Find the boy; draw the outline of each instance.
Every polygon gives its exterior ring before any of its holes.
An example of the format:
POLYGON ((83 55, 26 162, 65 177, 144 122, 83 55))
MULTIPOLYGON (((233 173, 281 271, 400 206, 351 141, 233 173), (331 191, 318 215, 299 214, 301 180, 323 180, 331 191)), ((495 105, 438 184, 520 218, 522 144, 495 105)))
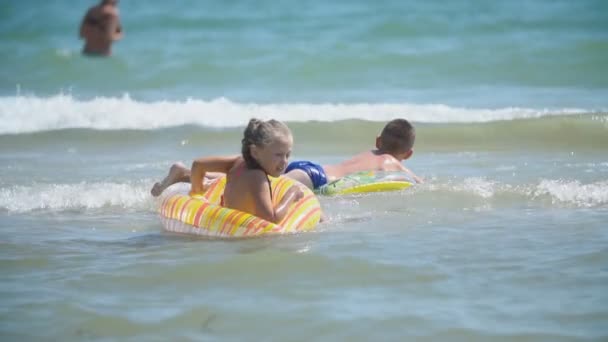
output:
MULTIPOLYGON (((389 171, 401 171, 410 174, 416 182, 422 183, 422 180, 411 171, 403 166, 401 162, 411 157, 415 138, 415 129, 406 119, 394 119, 386 124, 381 133, 376 139, 376 149, 364 152, 338 164, 322 166, 308 161, 299 161, 291 162, 285 171, 285 175, 302 183, 312 189, 316 189, 329 182, 333 181, 351 173, 370 170, 389 171)), ((179 163, 171 166, 169 173, 161 182, 156 182, 150 192, 154 196, 158 196, 169 186, 178 182, 190 182, 190 169, 179 163)), ((207 181, 222 176, 222 173, 206 174, 207 181)))
POLYGON ((413 146, 415 139, 415 129, 406 119, 394 119, 386 124, 381 133, 376 139, 376 149, 361 153, 338 164, 328 165, 321 165, 306 161, 295 161, 290 163, 285 172, 286 176, 297 180, 312 189, 316 189, 328 183, 352 173, 371 170, 388 171, 401 171, 410 174, 416 182, 422 183, 422 179, 418 177, 411 171, 403 166, 401 162, 411 157, 413 153, 413 146))

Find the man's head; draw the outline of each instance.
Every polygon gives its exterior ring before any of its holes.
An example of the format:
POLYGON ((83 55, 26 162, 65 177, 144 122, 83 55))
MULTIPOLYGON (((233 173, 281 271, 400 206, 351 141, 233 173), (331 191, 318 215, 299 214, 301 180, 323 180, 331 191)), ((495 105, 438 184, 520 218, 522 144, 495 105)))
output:
POLYGON ((406 119, 394 119, 386 124, 381 133, 376 139, 376 147, 380 152, 389 154, 401 161, 407 159, 412 155, 415 138, 415 129, 406 119))

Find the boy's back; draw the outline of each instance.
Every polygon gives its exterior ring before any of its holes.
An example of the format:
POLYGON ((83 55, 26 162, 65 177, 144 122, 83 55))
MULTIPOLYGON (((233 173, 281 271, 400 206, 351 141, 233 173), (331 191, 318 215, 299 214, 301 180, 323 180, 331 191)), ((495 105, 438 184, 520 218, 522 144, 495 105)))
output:
POLYGON ((389 154, 385 153, 381 153, 377 150, 367 151, 359 154, 338 164, 328 165, 322 165, 327 175, 328 181, 330 182, 343 177, 349 174, 362 171, 374 170, 381 171, 405 171, 407 170, 396 158, 389 154))
POLYGON ((387 123, 380 134, 376 139, 375 150, 363 152, 349 159, 338 164, 330 165, 321 165, 308 161, 297 161, 290 163, 285 172, 291 178, 296 179, 310 188, 316 189, 330 182, 355 172, 368 171, 374 170, 379 171, 401 171, 409 173, 418 183, 423 181, 412 172, 401 164, 401 161, 410 158, 413 152, 413 146, 415 138, 415 130, 411 124, 405 119, 394 119, 387 123))

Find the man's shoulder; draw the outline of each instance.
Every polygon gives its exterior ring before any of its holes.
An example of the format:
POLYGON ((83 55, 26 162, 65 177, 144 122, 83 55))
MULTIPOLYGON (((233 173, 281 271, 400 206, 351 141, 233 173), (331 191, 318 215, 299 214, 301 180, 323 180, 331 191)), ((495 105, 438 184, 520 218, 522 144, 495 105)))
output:
POLYGON ((117 17, 119 16, 119 12, 118 9, 111 7, 104 7, 101 9, 101 13, 106 16, 111 17, 117 17))
POLYGON ((91 16, 95 15, 96 12, 99 12, 99 10, 97 6, 92 6, 86 11, 85 16, 91 16))

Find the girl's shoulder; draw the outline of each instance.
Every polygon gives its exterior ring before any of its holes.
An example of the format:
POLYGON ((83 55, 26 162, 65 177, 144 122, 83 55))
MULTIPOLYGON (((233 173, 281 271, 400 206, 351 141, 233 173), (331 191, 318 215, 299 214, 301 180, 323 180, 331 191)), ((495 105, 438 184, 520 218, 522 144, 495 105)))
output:
POLYGON ((248 188, 252 191, 257 192, 264 189, 268 187, 269 181, 267 174, 263 170, 257 169, 253 169, 245 168, 240 177, 241 178, 241 182, 246 184, 247 188, 248 188))
POLYGON ((263 170, 257 169, 249 169, 245 167, 245 168, 242 173, 242 176, 248 180, 256 181, 260 180, 267 181, 267 175, 263 170))
POLYGON ((246 168, 245 162, 242 156, 234 156, 233 159, 233 164, 228 173, 233 173, 231 172, 237 171, 245 167, 246 168))
POLYGON ((266 173, 262 170, 258 169, 251 169, 247 167, 245 160, 240 156, 234 163, 234 164, 228 173, 228 178, 233 180, 240 179, 244 179, 248 181, 252 181, 265 180, 267 179, 266 173))

